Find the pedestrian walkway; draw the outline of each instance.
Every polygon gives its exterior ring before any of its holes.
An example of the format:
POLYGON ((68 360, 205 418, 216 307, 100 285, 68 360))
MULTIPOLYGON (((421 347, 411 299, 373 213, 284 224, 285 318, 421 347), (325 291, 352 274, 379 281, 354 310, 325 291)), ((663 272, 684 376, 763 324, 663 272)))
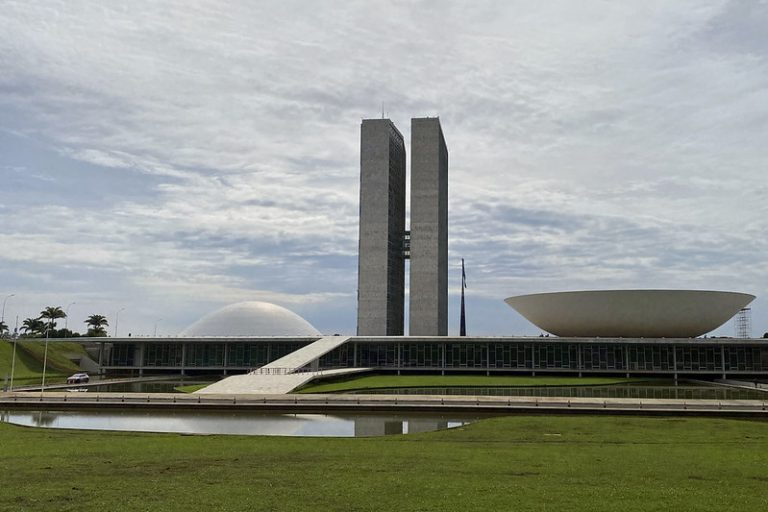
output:
POLYGON ((345 343, 349 340, 350 336, 330 336, 322 338, 266 365, 250 373, 253 374, 270 373, 271 370, 279 369, 298 370, 311 363, 318 360, 322 356, 345 343))
POLYGON ((231 376, 194 392, 200 394, 286 394, 303 385, 317 378, 344 375, 365 372, 371 370, 367 368, 347 368, 318 371, 314 372, 261 374, 253 372, 248 374, 231 376))
POLYGON ((197 391, 198 394, 286 394, 318 377, 322 377, 351 374, 370 371, 366 368, 346 368, 321 371, 317 369, 317 363, 322 356, 342 345, 348 340, 350 336, 328 336, 320 339, 245 375, 237 375, 226 378, 197 391), (309 371, 303 368, 310 364, 309 371))

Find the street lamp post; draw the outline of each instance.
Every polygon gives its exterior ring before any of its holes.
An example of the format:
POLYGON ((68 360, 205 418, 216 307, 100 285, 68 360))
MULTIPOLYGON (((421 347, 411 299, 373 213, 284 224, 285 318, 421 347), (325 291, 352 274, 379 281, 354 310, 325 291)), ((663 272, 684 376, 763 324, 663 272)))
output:
POLYGON ((153 336, 156 337, 157 337, 158 323, 164 319, 160 318, 155 321, 154 328, 154 332, 153 336))
POLYGON ((13 343, 12 364, 11 368, 10 383, 9 391, 13 391, 13 384, 15 369, 16 350, 18 339, 18 315, 16 318, 16 326, 12 335, 13 343))
POLYGON ((47 363, 47 355, 48 349, 49 333, 53 319, 51 318, 48 323, 48 327, 46 329, 46 333, 44 354, 43 369, 42 373, 41 392, 41 399, 42 401, 44 389, 46 373, 47 363))
POLYGON ((65 334, 68 338, 67 332, 68 326, 69 309, 71 306, 76 304, 76 302, 72 302, 67 305, 67 306, 65 310, 65 327, 64 325, 65 334))
POLYGON ((114 330, 113 337, 117 337, 118 328, 119 314, 121 312, 127 308, 124 307, 122 308, 116 312, 115 319, 115 325, 114 330))
POLYGON ((8 302, 8 299, 15 296, 15 294, 8 294, 4 299, 2 309, 2 313, 0 316, 0 322, 3 322, 4 320, 4 316, 7 300, 8 302))

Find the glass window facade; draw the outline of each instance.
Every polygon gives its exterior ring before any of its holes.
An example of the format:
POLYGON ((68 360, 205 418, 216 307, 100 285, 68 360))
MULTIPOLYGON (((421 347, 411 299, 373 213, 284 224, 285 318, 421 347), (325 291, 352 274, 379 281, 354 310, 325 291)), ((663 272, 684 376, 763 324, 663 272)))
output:
POLYGON ((725 354, 726 367, 736 371, 760 372, 768 370, 768 356, 766 349, 758 347, 726 347, 725 354))
POLYGON ((623 355, 623 346, 610 344, 589 344, 581 347, 582 357, 581 361, 582 369, 587 370, 613 370, 622 371, 626 369, 625 361, 623 355))
POLYGON ((358 345, 358 358, 360 367, 394 367, 397 354, 397 343, 389 343, 373 344, 363 343, 358 345))
POLYGON ((489 343, 489 367, 497 369, 525 369, 531 367, 533 359, 533 346, 529 344, 515 343, 489 343))
POLYGON ((353 358, 355 348, 353 343, 346 343, 321 357, 319 362, 320 368, 326 369, 341 368, 347 368, 355 366, 353 358))
POLYGON ((233 367, 250 368, 257 368, 266 364, 270 361, 270 345, 262 343, 231 343, 227 345, 227 366, 233 367))
POLYGON ((110 365, 113 366, 133 366, 135 360, 134 356, 136 347, 134 344, 116 344, 111 348, 110 365))
POLYGON ((488 348, 487 344, 470 343, 446 343, 446 355, 445 368, 488 368, 488 348))
POLYGON ((679 371, 710 371, 714 372, 722 370, 722 352, 719 346, 698 347, 682 346, 677 346, 675 350, 676 369, 679 371))
POLYGON ((144 345, 143 364, 148 367, 180 367, 182 362, 183 352, 183 348, 182 344, 174 343, 152 343, 144 345))
POLYGON ((186 355, 185 366, 190 368, 199 367, 219 367, 224 366, 224 343, 192 343, 187 345, 187 351, 186 355))
POLYGON ((409 344, 405 344, 400 344, 400 365, 405 368, 441 368, 444 366, 443 361, 443 343, 415 343, 409 344))
POLYGON ((545 370, 548 369, 578 369, 578 347, 574 345, 560 344, 546 344, 542 345, 530 346, 534 354, 533 368, 545 370))
POLYGON ((673 367, 674 356, 672 347, 668 345, 658 345, 651 344, 647 345, 631 345, 627 346, 628 356, 628 370, 633 371, 647 371, 664 372, 671 371, 673 367))
MULTIPOLYGON (((676 344, 651 341, 646 343, 592 342, 494 340, 484 341, 405 341, 401 338, 388 341, 367 342, 354 339, 320 357, 320 369, 360 367, 390 369, 529 371, 572 371, 634 373, 768 373, 768 345, 708 342, 676 344)), ((113 345, 106 366, 119 367, 221 368, 244 369, 257 368, 295 351, 308 343, 279 340, 258 342, 240 341, 214 342, 168 342, 118 343, 113 345)))

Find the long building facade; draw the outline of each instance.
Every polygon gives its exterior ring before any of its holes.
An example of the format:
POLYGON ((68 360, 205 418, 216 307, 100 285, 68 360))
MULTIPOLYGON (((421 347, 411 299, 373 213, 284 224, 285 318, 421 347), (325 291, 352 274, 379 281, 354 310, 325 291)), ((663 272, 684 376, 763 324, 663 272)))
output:
MULTIPOLYGON (((644 375, 723 378, 730 376, 768 377, 768 342, 762 339, 643 339, 505 337, 375 337, 357 336, 321 357, 312 366, 319 369, 362 368, 387 372, 470 373, 492 374, 539 373, 582 375, 609 374, 631 376, 644 375)), ((87 340, 103 344, 100 364, 104 373, 112 375, 167 374, 231 374, 251 371, 312 343, 319 338, 260 337, 254 338, 93 338, 87 340)))

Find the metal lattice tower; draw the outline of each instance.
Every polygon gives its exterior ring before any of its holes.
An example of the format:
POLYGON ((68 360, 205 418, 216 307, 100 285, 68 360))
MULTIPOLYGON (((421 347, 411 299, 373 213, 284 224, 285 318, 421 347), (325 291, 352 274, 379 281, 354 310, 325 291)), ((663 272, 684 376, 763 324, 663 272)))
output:
POLYGON ((751 337, 751 308, 742 308, 737 314, 735 318, 735 325, 736 337, 746 339, 751 337))

